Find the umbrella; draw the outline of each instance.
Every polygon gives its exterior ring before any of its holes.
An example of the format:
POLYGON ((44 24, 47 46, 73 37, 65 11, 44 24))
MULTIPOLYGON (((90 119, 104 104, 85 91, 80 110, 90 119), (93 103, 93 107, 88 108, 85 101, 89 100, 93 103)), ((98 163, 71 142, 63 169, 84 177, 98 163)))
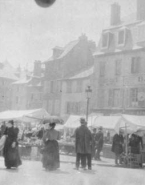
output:
POLYGON ((63 122, 63 119, 58 116, 50 116, 45 118, 44 119, 43 124, 50 123, 63 124, 64 120, 63 122))

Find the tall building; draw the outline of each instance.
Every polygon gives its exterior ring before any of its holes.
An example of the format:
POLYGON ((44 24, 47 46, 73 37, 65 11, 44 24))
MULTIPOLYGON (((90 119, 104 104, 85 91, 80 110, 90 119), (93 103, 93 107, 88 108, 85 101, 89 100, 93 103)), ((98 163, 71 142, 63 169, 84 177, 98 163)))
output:
POLYGON ((50 114, 59 115, 61 114, 61 110, 62 82, 63 79, 67 79, 72 76, 76 74, 78 71, 78 73, 84 69, 85 70, 93 65, 94 60, 93 57, 92 52, 95 48, 95 44, 91 41, 89 41, 85 35, 83 35, 78 38, 78 40, 72 41, 64 47, 57 47, 53 48, 53 53, 52 57, 48 60, 44 62, 45 66, 44 81, 44 93, 43 106, 50 114))
POLYGON ((92 105, 94 111, 99 112, 106 114, 122 113, 123 112, 131 114, 145 114, 145 18, 144 14, 145 10, 145 0, 137 0, 137 12, 135 20, 131 19, 131 21, 127 22, 122 21, 120 17, 120 6, 117 4, 113 4, 111 10, 111 24, 109 28, 103 30, 101 36, 99 44, 99 51, 96 52, 94 56, 95 60, 94 68, 93 85, 93 96, 92 105))
POLYGON ((94 71, 94 67, 93 66, 91 67, 86 69, 76 74, 71 77, 64 79, 60 80, 62 81, 61 102, 61 115, 85 115, 86 113, 87 103, 87 99, 86 90, 88 86, 91 86, 91 79, 94 71))

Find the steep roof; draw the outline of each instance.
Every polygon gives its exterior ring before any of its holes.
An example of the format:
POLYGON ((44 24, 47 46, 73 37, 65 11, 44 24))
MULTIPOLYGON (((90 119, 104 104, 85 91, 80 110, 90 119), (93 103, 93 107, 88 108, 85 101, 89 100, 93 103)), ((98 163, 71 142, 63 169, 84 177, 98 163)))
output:
MULTIPOLYGON (((54 59, 59 59, 60 59, 66 56, 74 47, 78 44, 79 40, 74 40, 76 41, 72 41, 67 44, 63 49, 63 50, 62 54, 57 58, 54 59)), ((55 58, 52 56, 47 60, 43 62, 45 63, 51 61, 55 60, 53 59, 55 58)), ((56 48, 58 48, 58 45, 57 47, 56 45, 55 49, 56 48)), ((60 47, 59 48, 61 48, 62 50, 62 47, 60 47)))
POLYGON ((79 42, 77 39, 76 41, 71 41, 69 44, 68 43, 64 49, 63 53, 59 56, 61 57, 58 57, 58 59, 62 58, 68 54, 78 43, 79 42))

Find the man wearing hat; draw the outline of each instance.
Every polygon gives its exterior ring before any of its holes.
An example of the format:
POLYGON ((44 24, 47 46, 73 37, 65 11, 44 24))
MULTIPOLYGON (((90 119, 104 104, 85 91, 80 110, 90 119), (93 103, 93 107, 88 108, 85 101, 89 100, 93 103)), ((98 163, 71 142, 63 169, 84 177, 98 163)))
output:
POLYGON ((124 139, 123 134, 123 130, 121 129, 119 129, 119 133, 120 134, 116 133, 113 138, 112 150, 111 148, 112 152, 116 153, 115 154, 115 164, 118 165, 118 159, 120 164, 121 164, 121 160, 120 156, 123 151, 124 139))
POLYGON ((97 151, 95 159, 100 161, 101 160, 100 157, 100 151, 101 153, 103 146, 103 141, 104 143, 103 139, 104 141, 103 132, 103 128, 100 126, 98 129, 98 131, 96 135, 97 151))
POLYGON ((75 140, 76 156, 76 169, 79 169, 80 164, 80 160, 82 164, 82 168, 86 169, 86 160, 87 158, 88 169, 91 170, 91 160, 92 144, 92 135, 90 131, 87 126, 86 122, 84 118, 81 118, 80 120, 81 126, 76 129, 75 132, 75 140))

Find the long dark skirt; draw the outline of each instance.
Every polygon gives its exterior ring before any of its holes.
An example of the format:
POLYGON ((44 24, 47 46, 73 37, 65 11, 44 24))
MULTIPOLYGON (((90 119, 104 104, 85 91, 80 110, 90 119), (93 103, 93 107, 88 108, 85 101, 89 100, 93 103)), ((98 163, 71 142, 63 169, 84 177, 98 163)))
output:
POLYGON ((3 156, 4 156, 5 161, 5 165, 7 168, 16 167, 20 166, 22 164, 19 153, 18 146, 14 147, 16 148, 8 147, 10 148, 4 148, 3 156))
POLYGON ((46 169, 51 170, 55 170, 60 167, 59 154, 59 149, 58 142, 54 140, 52 141, 47 141, 47 143, 45 145, 42 155, 43 155, 42 159, 43 167, 46 169))

